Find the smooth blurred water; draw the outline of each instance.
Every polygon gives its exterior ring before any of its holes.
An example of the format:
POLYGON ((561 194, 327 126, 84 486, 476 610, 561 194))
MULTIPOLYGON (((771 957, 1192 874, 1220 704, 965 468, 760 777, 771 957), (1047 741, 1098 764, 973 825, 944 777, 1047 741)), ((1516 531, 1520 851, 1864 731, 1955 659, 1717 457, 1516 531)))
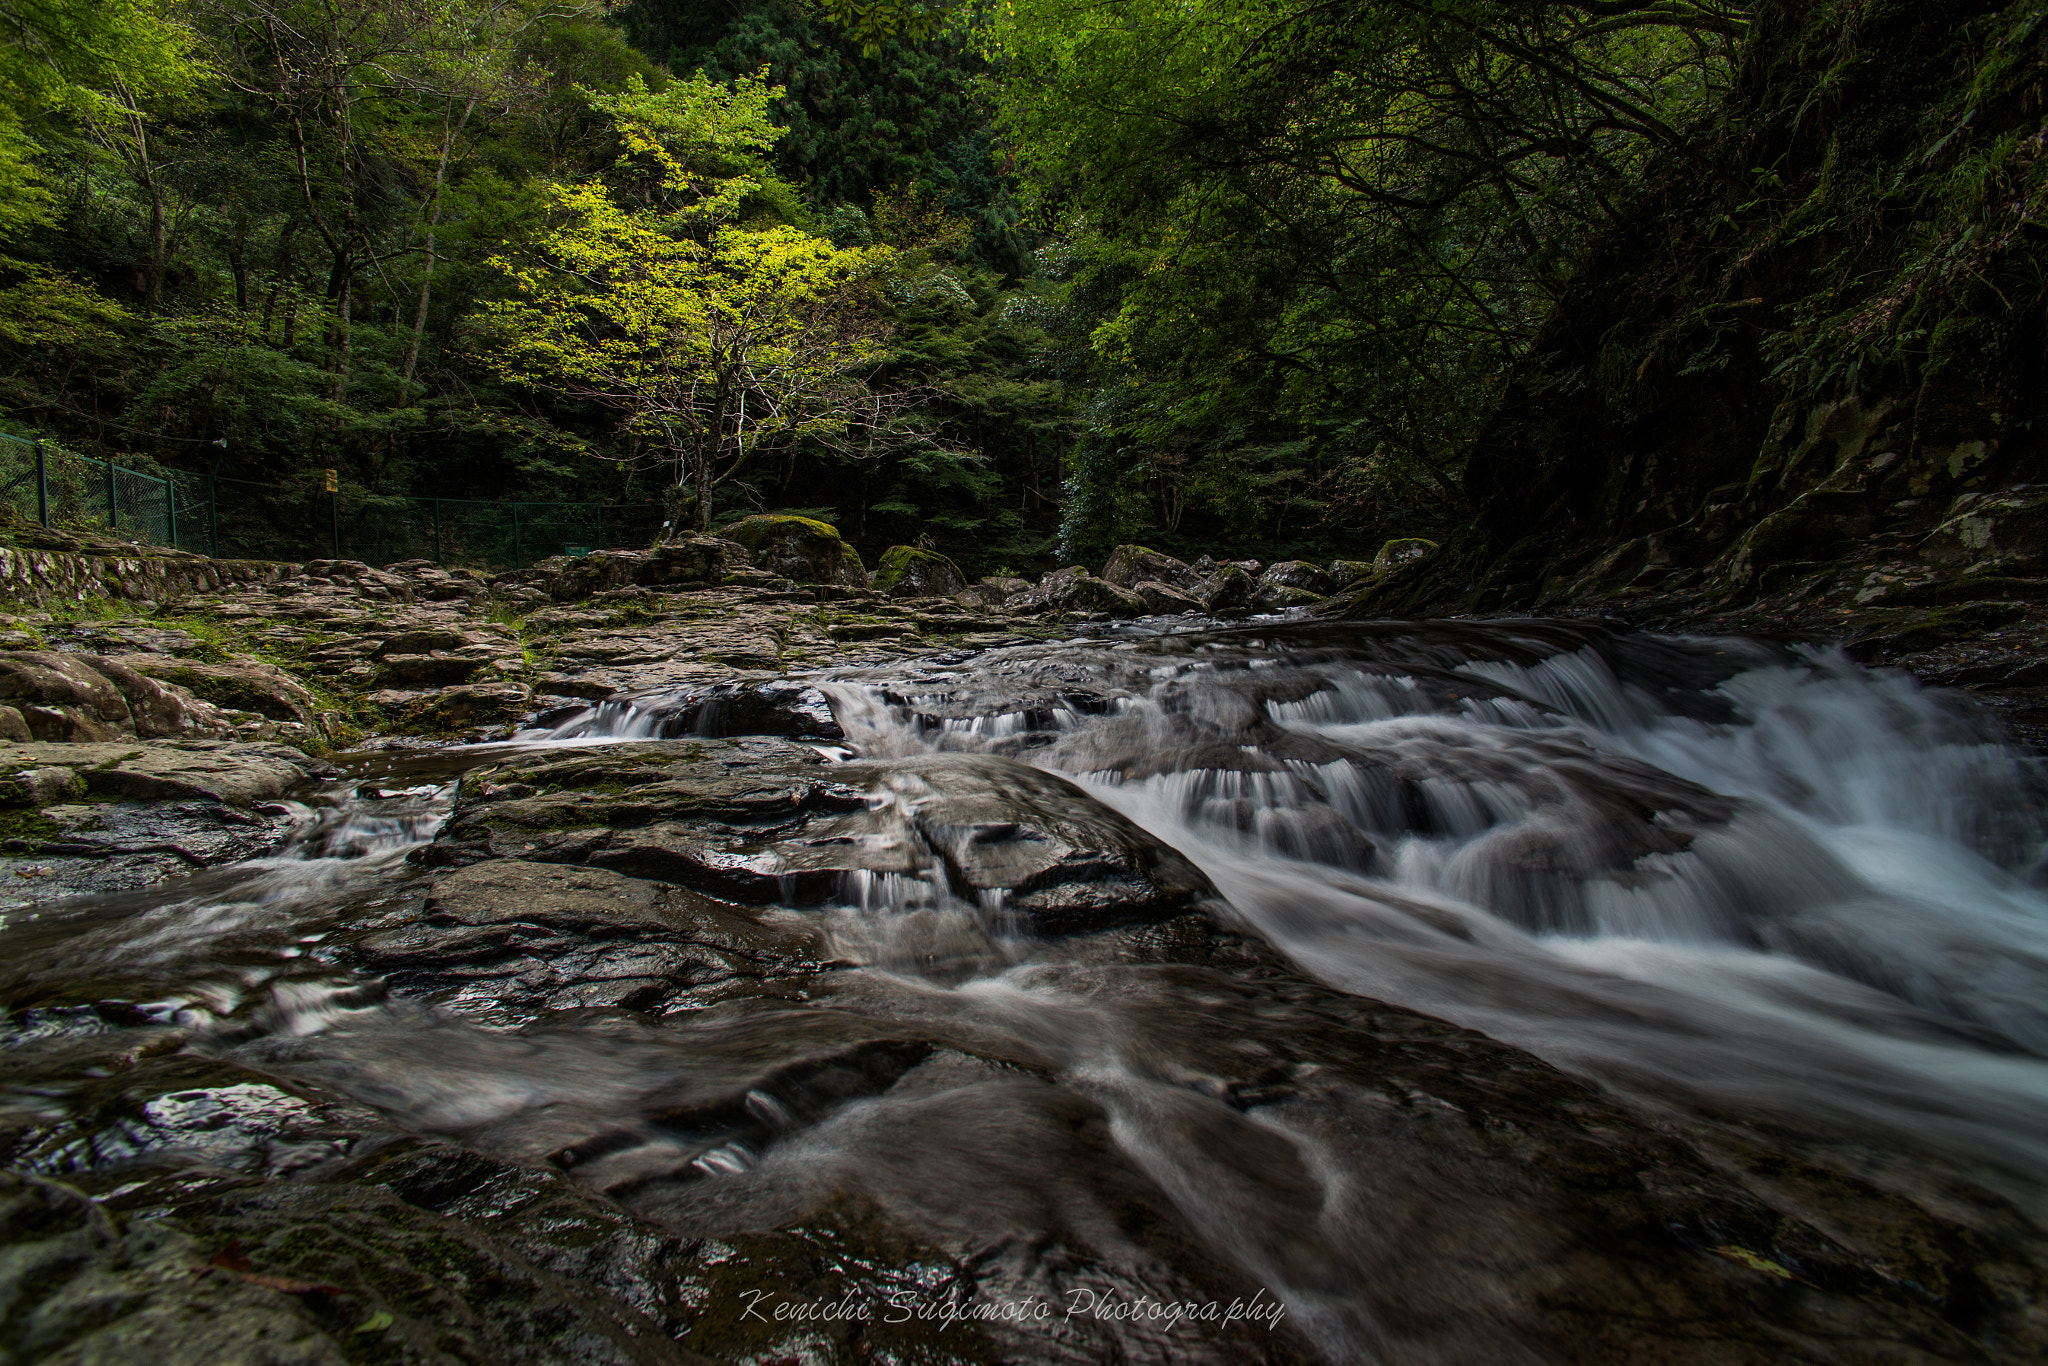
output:
MULTIPOLYGON (((1960 703, 1828 652, 1747 641, 1667 639, 1555 622, 1147 630, 817 675, 845 739, 818 749, 836 760, 960 754, 943 783, 914 764, 881 770, 860 820, 877 856, 828 905, 747 912, 816 931, 830 968, 793 995, 629 1020, 625 1011, 510 1017, 471 990, 413 1000, 351 970, 332 939, 413 923, 423 899, 413 855, 446 818, 459 774, 509 758, 714 729, 698 699, 679 693, 589 707, 507 745, 417 755, 311 795, 290 848, 146 894, 53 906, 0 925, 17 1049, 102 1025, 92 1003, 118 998, 213 1056, 371 1106, 394 1124, 526 1162, 551 1163, 691 1237, 782 1226, 850 1188, 943 1245, 993 1248, 978 1289, 995 1297, 1057 1292, 1059 1272, 1014 1250, 1066 1239, 1105 1266, 1159 1268, 1128 1243, 1130 1202, 1163 1198, 1210 1256, 1268 1289, 1330 1359, 1522 1360, 1520 1268, 1546 1265, 1555 1211, 1510 1189, 1474 1204, 1456 1153, 1374 1140, 1372 1096, 1339 1088, 1314 1103, 1251 1103, 1216 1091, 1217 1049, 1265 1047, 1261 1029, 1320 1029, 1309 1008, 1126 961, 1110 946, 1036 938, 1000 895, 957 888, 919 813, 979 780, 1015 801, 1038 775, 970 755, 1013 758, 1081 785, 1033 799, 1115 809, 1201 867, 1223 898, 1210 909, 1270 943, 1322 984, 1486 1032, 1699 1132, 1741 1127, 1910 1195, 1923 1165, 2048 1214, 2048 903, 2036 883, 2047 829, 2034 766, 1960 703), (938 1041, 871 1083, 809 1060, 877 1037, 938 1041), (1464 1242, 1440 1256, 1410 1234, 1449 1199, 1464 1242), (1104 1121, 1098 1149, 1085 1145, 1075 1096, 1104 1121)), ((220 1086, 151 1113, 169 1131, 208 1106, 204 1143, 258 1142, 275 1099, 220 1086)), ((1137 1331, 1034 1346, 1043 1359, 1185 1360, 1189 1339, 1137 1331)))
POLYGON ((1506 624, 1360 632, 1286 627, 1012 650, 906 680, 858 672, 827 685, 858 752, 986 749, 1066 773, 1197 862, 1248 924, 1323 982, 1477 1028, 1632 1095, 1867 1134, 1867 1126, 2003 1169, 2037 1197, 2048 1154, 2048 904, 2035 883, 2045 829, 2032 762, 2006 747, 1980 717, 1902 675, 1861 669, 1834 652, 1733 641, 1616 637, 1588 628, 1506 624))

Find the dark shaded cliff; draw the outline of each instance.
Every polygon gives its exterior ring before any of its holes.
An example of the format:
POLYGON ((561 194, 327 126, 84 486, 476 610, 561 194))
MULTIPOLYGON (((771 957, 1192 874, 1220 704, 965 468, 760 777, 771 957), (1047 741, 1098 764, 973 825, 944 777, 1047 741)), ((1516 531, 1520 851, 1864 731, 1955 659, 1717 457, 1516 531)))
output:
POLYGON ((1994 644, 2038 619, 2048 561, 2048 487, 2038 487, 2048 324, 2048 175, 2043 117, 2048 5, 1954 0, 1840 0, 1759 5, 1738 77, 1696 161, 1672 161, 1594 257, 1509 383, 1465 473, 1474 525, 1432 562, 1359 589, 1341 609, 1352 615, 1602 609, 1653 622, 1783 628, 1845 638, 1867 658, 1904 659, 1936 674, 1979 665, 1907 658, 1936 646, 2003 650, 2014 668, 2033 650, 1994 644))

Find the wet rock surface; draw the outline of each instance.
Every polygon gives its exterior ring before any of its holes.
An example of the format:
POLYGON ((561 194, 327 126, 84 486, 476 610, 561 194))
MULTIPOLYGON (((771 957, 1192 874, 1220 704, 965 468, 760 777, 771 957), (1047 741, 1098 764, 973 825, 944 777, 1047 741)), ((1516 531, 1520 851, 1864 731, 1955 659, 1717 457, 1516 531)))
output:
MULTIPOLYGON (((0 1351, 18 1360, 1844 1361, 2040 1359, 2044 1267, 2038 1175, 2011 1134, 1957 1133, 2022 1094, 1946 1093, 1884 1049, 1905 1040, 1959 1078, 2039 1065, 2035 954, 1890 885, 1813 830, 1852 820, 1790 766, 1749 782, 1694 757, 1738 733, 1770 756, 1868 678, 1790 643, 1664 639, 1578 623, 1163 623, 1142 617, 1260 610, 1420 565, 1185 564, 1130 546, 1109 566, 902 598, 828 565, 807 582, 737 540, 704 539, 496 575, 320 561, 146 616, 69 622, 23 613, 22 701, 67 707, 132 739, 0 742, 7 835, 0 965, 8 1078, 0 1092, 0 1351), (1769 999, 1750 1035, 1642 966, 1679 943, 1714 946, 1682 968, 1714 1002, 1769 999), (146 683, 211 723, 210 739, 149 737, 146 683), (1129 1306, 1237 1304, 1279 1317, 1165 1318, 1129 1306), (774 1308, 846 1303, 868 1314, 772 1318, 774 1308), (1801 1109, 1799 1076, 1837 1107, 1801 1109)), ((1898 689, 1870 702, 1946 808, 1925 827, 2026 889, 2035 800, 1972 725, 1898 689)), ((1873 610, 1932 613, 1981 598, 1934 575, 1873 610)), ((2018 652, 1957 665, 1957 685, 2033 686, 2018 652)), ((1855 724, 1813 746, 1853 750, 1855 724)))

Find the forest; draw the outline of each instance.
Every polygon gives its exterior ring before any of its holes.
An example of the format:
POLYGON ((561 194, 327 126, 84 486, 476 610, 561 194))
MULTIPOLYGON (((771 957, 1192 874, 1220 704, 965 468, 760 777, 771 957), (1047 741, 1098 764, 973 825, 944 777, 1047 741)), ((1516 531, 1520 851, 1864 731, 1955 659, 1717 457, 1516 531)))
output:
MULTIPOLYGON (((1533 393, 1593 395, 1606 421, 1724 381, 1763 395, 1703 466, 1740 485, 1760 436, 1802 406, 2007 364, 2040 317, 2039 6, 1849 0, 1138 0, 951 5, 915 0, 632 0, 0 0, 0 429, 138 468, 200 472, 303 498, 331 468, 351 495, 652 502, 678 531, 769 510, 829 519, 863 550, 928 543, 975 573, 1034 571, 1136 540, 1179 555, 1367 555, 1390 535, 1514 542, 1531 493, 1512 479, 1588 433, 1510 433, 1533 393)), ((251 553, 307 554, 275 517, 242 530, 251 553)))

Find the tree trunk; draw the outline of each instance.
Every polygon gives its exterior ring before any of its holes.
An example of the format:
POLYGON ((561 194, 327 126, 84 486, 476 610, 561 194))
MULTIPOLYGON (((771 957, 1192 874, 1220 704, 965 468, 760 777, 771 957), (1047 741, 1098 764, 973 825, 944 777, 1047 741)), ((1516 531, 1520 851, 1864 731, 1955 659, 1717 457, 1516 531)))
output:
POLYGON ((238 209, 234 215, 234 231, 228 241, 227 252, 231 274, 233 278, 237 311, 246 315, 249 308, 249 283, 246 251, 249 228, 249 217, 246 210, 238 209))
POLYGON ((352 290, 353 272, 340 266, 339 257, 337 261, 338 284, 334 286, 333 296, 335 308, 331 339, 331 346, 334 358, 332 398, 338 402, 345 400, 350 376, 352 290))
POLYGON ((428 315, 432 281, 436 263, 437 230, 448 167, 454 143, 465 127, 478 102, 473 96, 465 106, 459 119, 451 127, 444 113, 444 130, 437 160, 436 172, 428 206, 425 257, 411 337, 402 367, 402 380, 409 383, 414 377, 428 315))
MULTIPOLYGON (((262 337, 267 346, 270 342, 270 333, 276 303, 280 289, 285 288, 295 273, 295 262, 292 250, 292 243, 298 227, 296 220, 287 220, 280 233, 271 270, 272 279, 266 298, 262 321, 262 337)), ((293 326, 288 320, 284 345, 287 349, 291 345, 293 326)))

